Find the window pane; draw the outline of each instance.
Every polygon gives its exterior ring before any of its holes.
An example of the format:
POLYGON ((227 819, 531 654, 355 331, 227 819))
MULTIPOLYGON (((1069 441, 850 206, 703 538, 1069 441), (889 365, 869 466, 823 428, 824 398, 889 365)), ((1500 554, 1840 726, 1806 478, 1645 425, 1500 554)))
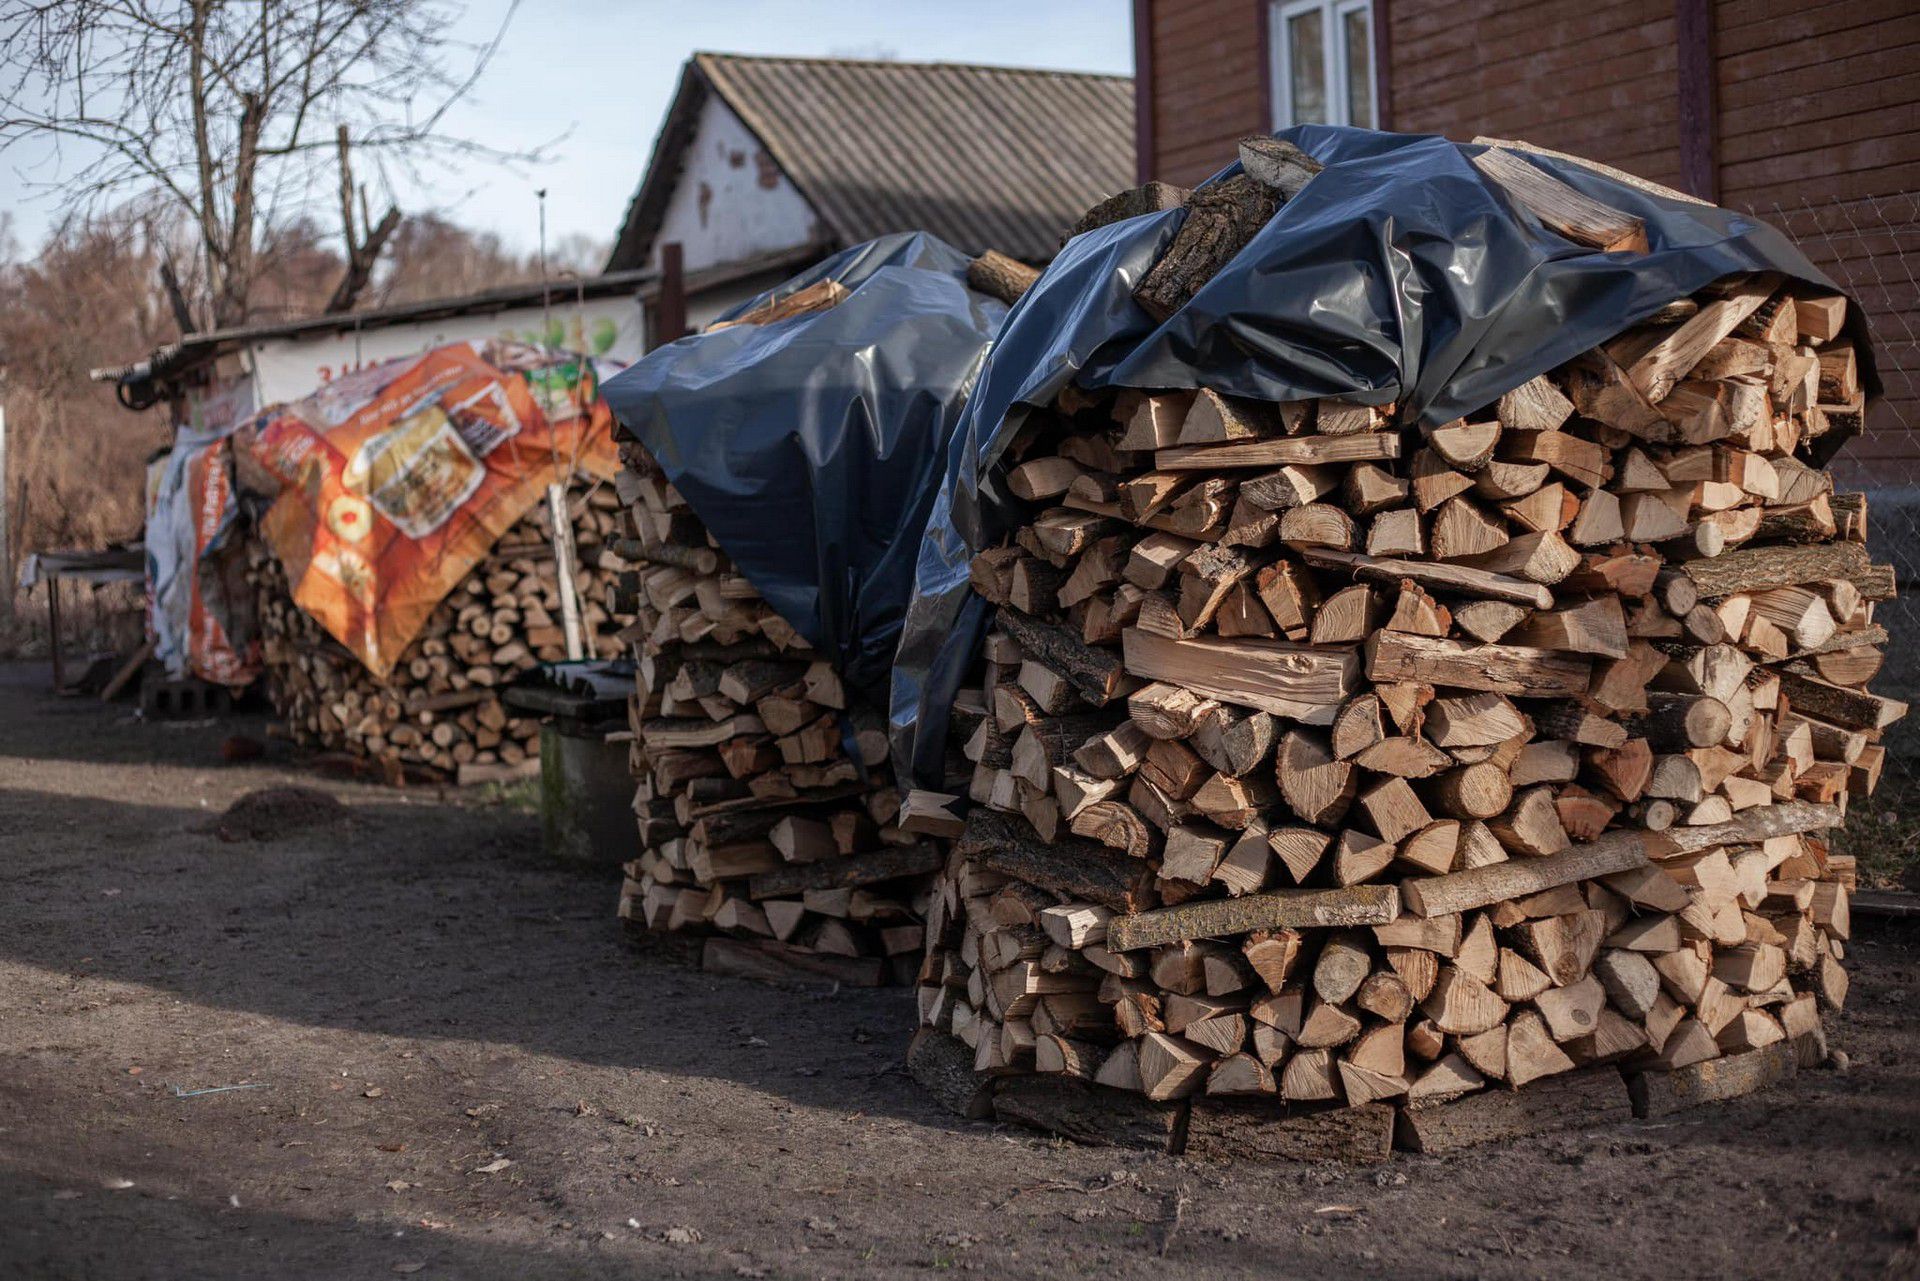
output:
POLYGON ((1362 7, 1347 11, 1343 16, 1343 40, 1345 54, 1348 124, 1361 127, 1374 127, 1374 100, 1370 70, 1372 49, 1369 9, 1362 7))
POLYGON ((1287 39, 1291 96, 1291 124, 1327 123, 1327 69, 1325 65, 1323 15, 1321 10, 1316 9, 1297 14, 1287 20, 1287 39))

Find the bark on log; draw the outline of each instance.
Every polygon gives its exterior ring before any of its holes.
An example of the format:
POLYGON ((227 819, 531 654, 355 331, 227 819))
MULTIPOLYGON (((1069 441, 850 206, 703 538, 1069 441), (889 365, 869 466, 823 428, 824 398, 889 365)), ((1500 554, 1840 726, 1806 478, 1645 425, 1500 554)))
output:
POLYGON ((1402 1110, 1396 1132, 1396 1146, 1416 1152, 1437 1153, 1554 1130, 1616 1124, 1633 1115, 1625 1086, 1616 1068, 1600 1067, 1535 1082, 1523 1090, 1489 1089, 1446 1104, 1402 1110))
POLYGON ((1095 706, 1103 706, 1126 691, 1125 670, 1119 656, 1112 651, 1088 646, 1063 629, 1033 619, 1011 608, 998 611, 999 626, 1011 635, 1029 657, 1067 679, 1079 693, 1095 706))
POLYGON ((1039 277, 1039 270, 997 251, 990 249, 970 262, 967 273, 967 285, 977 292, 984 293, 1009 305, 1014 304, 1039 277))
POLYGON ((1131 915, 1117 916, 1108 923, 1107 947, 1115 951, 1130 951, 1184 940, 1221 937, 1259 930, 1311 927, 1339 927, 1386 924, 1399 914, 1399 895, 1392 885, 1365 885, 1323 890, 1283 890, 1219 900, 1196 901, 1131 915))
POLYGON ((1406 578, 1425 588, 1514 603, 1538 609, 1552 609, 1555 600, 1548 588, 1524 579, 1466 567, 1390 558, 1378 558, 1327 548, 1302 548, 1301 556, 1308 564, 1322 568, 1349 569, 1356 577, 1394 583, 1406 578))
POLYGON ((1629 1075, 1628 1084, 1635 1117, 1654 1117, 1759 1091, 1795 1076, 1797 1069, 1797 1050, 1792 1041, 1782 1040, 1756 1050, 1708 1060, 1670 1071, 1651 1071, 1629 1075))
POLYGON ((1154 1102, 1137 1093, 1046 1076, 1012 1076, 1000 1081, 993 1100, 994 1115, 1000 1120, 1022 1124, 1083 1144, 1135 1148, 1165 1152, 1175 1152, 1185 1136, 1186 1104, 1154 1102))
POLYGON ((1141 862, 1113 852, 1095 842, 1067 837, 1043 843, 1026 823, 1011 816, 978 807, 969 813, 967 829, 955 848, 960 857, 973 859, 988 869, 1044 888, 1069 899, 1091 902, 1122 913, 1142 910, 1151 902, 1149 875, 1141 862))
POLYGON ((827 858, 815 863, 792 865, 757 874, 749 882, 749 895, 755 899, 796 895, 808 890, 856 887, 938 871, 944 862, 944 853, 936 843, 928 842, 904 847, 889 848, 850 857, 827 858))
POLYGON ((1400 890, 1410 912, 1421 917, 1442 916, 1497 904, 1549 889, 1647 865, 1649 841, 1660 839, 1635 831, 1620 831, 1545 857, 1514 859, 1435 877, 1411 878, 1403 882, 1400 890))
POLYGON ((1695 584, 1701 596, 1711 598, 1774 588, 1815 583, 1838 578, 1851 579, 1872 569, 1866 547, 1848 542, 1806 546, 1770 546, 1743 548, 1712 557, 1682 562, 1680 567, 1695 584))
POLYGON ((923 1027, 914 1034, 906 1058, 909 1075, 940 1104, 956 1115, 969 1120, 984 1120, 994 1115, 994 1093, 992 1079, 973 1071, 974 1052, 953 1036, 929 1027, 923 1027))
POLYGON ((1393 1107, 1383 1102, 1278 1116, 1270 1109, 1237 1108, 1196 1101, 1188 1121, 1185 1156, 1240 1160, 1339 1161, 1357 1164, 1374 1164, 1390 1158, 1395 1116, 1393 1107))

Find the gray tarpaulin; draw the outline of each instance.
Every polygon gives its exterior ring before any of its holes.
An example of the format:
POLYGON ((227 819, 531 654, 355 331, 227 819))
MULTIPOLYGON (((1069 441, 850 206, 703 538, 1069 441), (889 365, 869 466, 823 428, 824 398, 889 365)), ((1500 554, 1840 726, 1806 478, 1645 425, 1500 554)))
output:
MULTIPOLYGON (((1509 390, 1616 335, 1664 306, 1731 274, 1773 270, 1827 292, 1840 292, 1782 234, 1745 214, 1659 195, 1567 160, 1532 155, 1528 160, 1586 195, 1645 220, 1650 253, 1601 253, 1550 231, 1470 162, 1482 148, 1440 138, 1310 125, 1280 134, 1325 165, 1180 311, 1158 324, 1130 296, 1181 225, 1183 209, 1148 215, 1092 231, 1073 240, 1011 312, 986 362, 949 451, 948 469, 920 555, 914 593, 896 662, 891 715, 895 761, 926 786, 938 781, 947 709, 985 625, 982 603, 967 592, 967 558, 1025 516, 997 484, 1000 453, 1023 421, 1065 387, 1167 389, 1200 387, 1278 402, 1334 396, 1371 404, 1397 403, 1400 422, 1438 424, 1479 411, 1509 390)), ((1850 323, 1870 394, 1879 391, 1858 306, 1850 323)))
POLYGON ((967 256, 930 235, 891 235, 845 251, 730 313, 733 317, 822 280, 836 280, 851 292, 837 306, 762 326, 744 325, 689 337, 657 350, 605 384, 601 392, 625 427, 643 442, 722 548, 770 604, 879 707, 887 700, 887 675, 913 584, 915 556, 949 460, 946 449, 989 343, 1007 313, 1003 304, 966 288, 967 256))

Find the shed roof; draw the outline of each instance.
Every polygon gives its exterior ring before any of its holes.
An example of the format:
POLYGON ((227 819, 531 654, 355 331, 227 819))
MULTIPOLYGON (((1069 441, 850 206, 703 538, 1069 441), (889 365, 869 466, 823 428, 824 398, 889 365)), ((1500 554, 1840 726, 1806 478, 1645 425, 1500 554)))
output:
POLYGON ((993 248, 1035 263, 1051 259, 1064 233, 1087 207, 1133 182, 1133 81, 1123 76, 971 65, 697 53, 688 61, 609 263, 609 271, 641 266, 648 260, 707 94, 715 92, 754 134, 843 246, 902 230, 926 230, 971 253, 993 248))
POLYGON ((132 365, 90 370, 93 381, 116 382, 167 378, 197 364, 258 341, 374 329, 464 315, 485 314, 552 302, 640 292, 653 281, 653 273, 636 270, 592 276, 520 283, 459 296, 404 303, 371 310, 340 312, 283 320, 255 322, 188 335, 155 349, 145 360, 132 365))

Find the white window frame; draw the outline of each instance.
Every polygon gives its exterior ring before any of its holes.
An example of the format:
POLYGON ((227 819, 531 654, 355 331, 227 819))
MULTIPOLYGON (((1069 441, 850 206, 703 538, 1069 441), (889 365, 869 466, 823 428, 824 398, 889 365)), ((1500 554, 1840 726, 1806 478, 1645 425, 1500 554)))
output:
POLYGON ((1349 117, 1349 88, 1346 59, 1340 55, 1345 19, 1355 11, 1367 12, 1368 47, 1365 54, 1368 71, 1367 92, 1375 128, 1379 121, 1378 69, 1374 55, 1376 15, 1371 0, 1269 0, 1268 51, 1272 100, 1268 107, 1273 129, 1282 130, 1300 122, 1292 120, 1291 60, 1288 56, 1288 21, 1306 12, 1319 11, 1322 16, 1322 50, 1329 119, 1323 123, 1346 125, 1353 123, 1349 117))

